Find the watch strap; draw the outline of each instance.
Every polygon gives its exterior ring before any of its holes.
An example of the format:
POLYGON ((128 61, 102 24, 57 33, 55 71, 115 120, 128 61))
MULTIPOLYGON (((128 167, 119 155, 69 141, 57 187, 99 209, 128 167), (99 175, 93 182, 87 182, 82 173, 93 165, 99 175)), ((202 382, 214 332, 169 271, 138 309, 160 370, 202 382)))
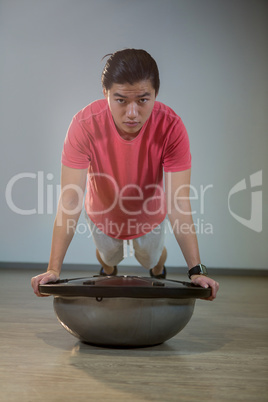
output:
POLYGON ((188 276, 190 280, 191 278, 191 276, 194 275, 201 275, 208 276, 207 270, 205 265, 201 264, 199 264, 189 270, 188 272, 188 276))

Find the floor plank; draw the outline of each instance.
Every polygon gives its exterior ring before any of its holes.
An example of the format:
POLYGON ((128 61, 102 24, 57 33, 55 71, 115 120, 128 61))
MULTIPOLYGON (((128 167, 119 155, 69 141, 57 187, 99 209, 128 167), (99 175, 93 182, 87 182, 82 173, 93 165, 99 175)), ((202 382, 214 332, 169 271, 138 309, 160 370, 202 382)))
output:
MULTIPOLYGON (((82 343, 63 329, 57 320, 53 310, 52 298, 37 298, 33 293, 30 286, 30 278, 35 273, 31 270, 10 270, 1 269, 0 274, 0 399, 6 402, 71 401, 120 401, 124 402, 159 401, 165 402, 176 401, 194 402, 225 401, 268 401, 268 386, 267 382, 268 320, 267 307, 268 301, 267 278, 221 276, 217 277, 221 287, 217 299, 212 302, 197 300, 194 315, 182 332, 164 344, 155 347, 132 349, 111 349, 86 345, 82 343)), ((64 277, 90 276, 84 272, 69 272, 64 277)), ((186 280, 181 276, 171 275, 171 279, 186 280)))

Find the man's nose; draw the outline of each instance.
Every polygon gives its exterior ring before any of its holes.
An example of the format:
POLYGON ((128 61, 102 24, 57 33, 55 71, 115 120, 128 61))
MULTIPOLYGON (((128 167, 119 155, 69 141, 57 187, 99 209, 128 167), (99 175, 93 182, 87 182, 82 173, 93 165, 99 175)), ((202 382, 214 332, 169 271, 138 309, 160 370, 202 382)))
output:
POLYGON ((131 119, 135 119, 138 115, 138 107, 136 103, 137 102, 132 102, 128 104, 126 113, 127 117, 131 119))

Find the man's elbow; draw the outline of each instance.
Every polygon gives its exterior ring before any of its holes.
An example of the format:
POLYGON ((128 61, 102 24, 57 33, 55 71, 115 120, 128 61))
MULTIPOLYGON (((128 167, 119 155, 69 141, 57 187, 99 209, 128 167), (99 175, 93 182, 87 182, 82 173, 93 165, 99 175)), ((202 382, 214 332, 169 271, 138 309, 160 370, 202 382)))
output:
POLYGON ((61 194, 59 202, 59 209, 60 209, 64 212, 69 215, 80 213, 82 209, 83 205, 83 197, 77 193, 78 192, 72 190, 72 191, 65 192, 61 194))
POLYGON ((191 205, 189 200, 188 199, 186 200, 182 200, 178 201, 168 204, 167 212, 169 219, 171 216, 171 218, 175 216, 187 216, 192 215, 191 205))

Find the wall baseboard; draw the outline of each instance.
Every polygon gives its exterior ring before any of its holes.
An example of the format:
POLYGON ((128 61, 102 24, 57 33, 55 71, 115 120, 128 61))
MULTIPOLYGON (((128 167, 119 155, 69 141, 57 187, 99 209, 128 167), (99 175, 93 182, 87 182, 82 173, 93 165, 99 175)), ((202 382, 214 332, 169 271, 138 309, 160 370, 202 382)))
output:
MULTIPOLYGON (((230 276, 261 276, 268 277, 268 269, 244 268, 223 268, 209 267, 209 273, 211 277, 219 275, 230 276)), ((9 262, 0 262, 0 270, 12 269, 15 270, 32 270, 36 272, 36 276, 40 272, 46 271, 47 267, 47 263, 41 263, 9 262)), ((99 265, 89 264, 76 264, 64 263, 62 267, 62 272, 67 271, 85 271, 86 274, 94 274, 98 273, 100 268, 99 265)), ((120 265, 119 273, 121 269, 123 274, 127 274, 128 271, 131 274, 144 275, 145 270, 140 266, 132 266, 120 265)), ((171 274, 187 274, 187 267, 172 267, 168 266, 167 269, 171 274)))

